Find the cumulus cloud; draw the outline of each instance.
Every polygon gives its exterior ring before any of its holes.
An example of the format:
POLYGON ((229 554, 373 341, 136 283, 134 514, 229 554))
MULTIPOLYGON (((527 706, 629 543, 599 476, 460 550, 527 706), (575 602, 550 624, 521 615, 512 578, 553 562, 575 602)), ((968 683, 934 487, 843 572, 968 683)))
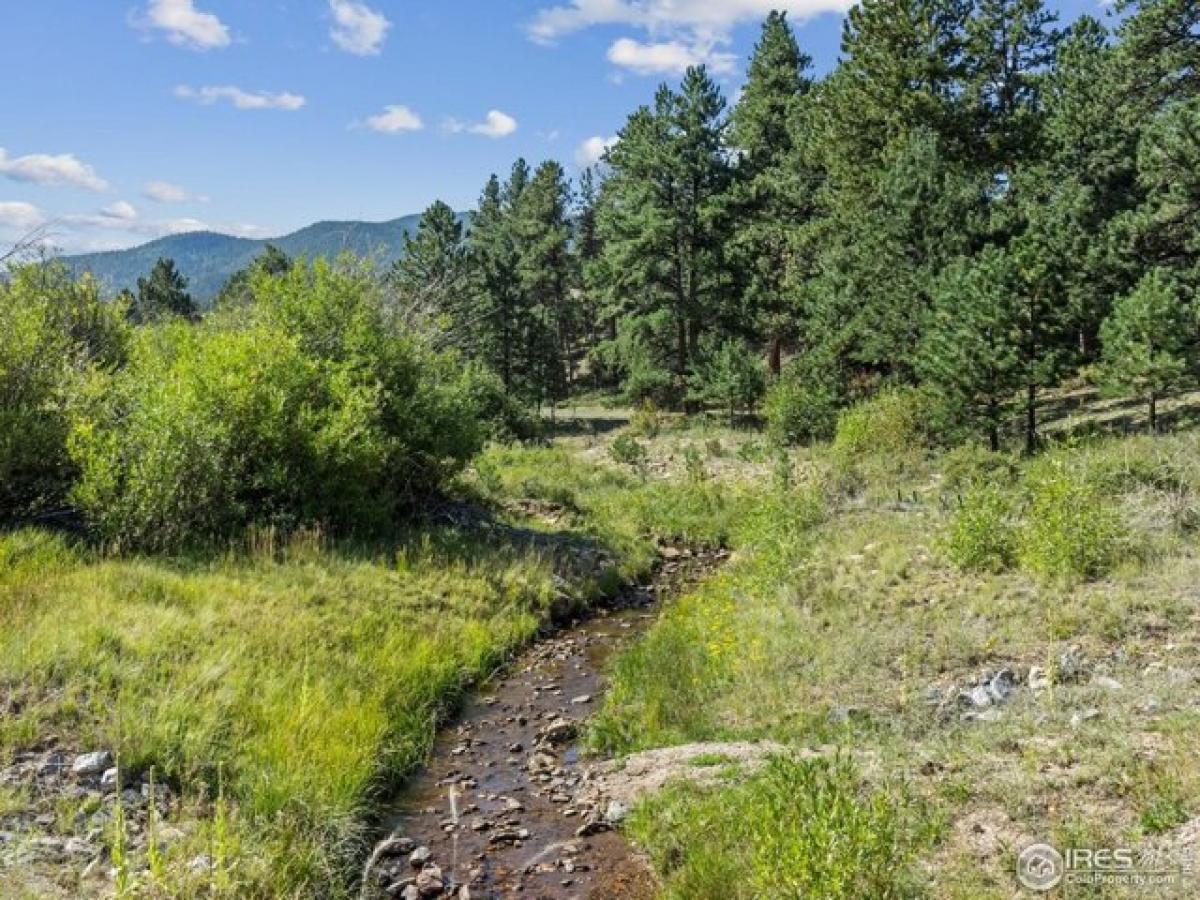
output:
POLYGON ((354 55, 367 56, 379 54, 392 23, 381 13, 356 0, 328 0, 334 21, 330 36, 336 45, 343 50, 354 55))
POLYGON ((514 117, 502 111, 494 109, 489 111, 482 122, 476 123, 464 123, 454 119, 447 120, 443 126, 445 130, 451 133, 471 133, 494 139, 504 138, 518 131, 518 122, 514 117))
POLYGON ((388 105, 383 112, 368 118, 365 123, 367 127, 374 131, 389 134, 417 131, 424 129, 424 124, 420 116, 404 105, 388 105))
POLYGON ((616 145, 619 139, 615 136, 610 137, 594 136, 587 139, 580 144, 576 151, 575 157, 577 165, 582 169, 595 165, 600 162, 607 150, 616 145))
POLYGON ((608 50, 607 57, 611 63, 641 75, 662 74, 682 74, 688 67, 704 64, 717 73, 728 73, 734 70, 736 63, 735 54, 718 51, 713 46, 699 44, 690 46, 679 41, 645 43, 629 38, 621 38, 614 42, 608 50))
POLYGON ((212 105, 221 101, 229 102, 236 108, 242 110, 256 110, 271 109, 293 111, 303 108, 306 104, 306 98, 300 95, 288 92, 273 93, 267 92, 249 92, 235 86, 208 86, 196 88, 181 84, 174 91, 176 97, 195 101, 205 105, 212 105))
POLYGON ((154 180, 147 182, 143 185, 142 195, 155 202, 164 203, 208 202, 208 198, 203 196, 193 194, 181 186, 165 181, 154 180))
POLYGON ((762 20, 773 10, 787 11, 794 19, 804 19, 825 12, 844 12, 853 5, 852 0, 571 0, 567 4, 541 9, 526 27, 530 37, 538 42, 552 42, 560 37, 598 25, 624 25, 642 29, 652 34, 667 34, 686 31, 703 39, 712 39, 725 36, 737 25, 762 20))
POLYGON ((105 192, 109 186, 90 165, 85 164, 72 154, 49 155, 45 154, 35 154, 14 158, 9 157, 4 149, 0 147, 0 173, 13 180, 52 186, 73 186, 96 192, 105 192))
POLYGON ((27 202, 15 201, 0 202, 0 229, 10 229, 20 232, 27 232, 38 228, 47 222, 43 213, 35 206, 27 202))
POLYGON ((214 14, 197 10, 194 0, 150 0, 144 14, 137 22, 145 29, 163 33, 171 43, 197 50, 207 50, 228 46, 231 42, 230 29, 214 14))
POLYGON ((721 49, 730 43, 733 29, 739 25, 762 20, 771 10, 780 9, 801 20, 825 12, 846 12, 855 0, 571 0, 565 4, 541 9, 527 25, 527 34, 536 42, 550 44, 567 35, 596 26, 623 26, 641 30, 649 40, 643 41, 624 36, 609 47, 608 58, 613 64, 641 75, 682 73, 690 65, 704 64, 717 73, 729 73, 735 68, 736 56, 721 49))
POLYGON ((139 214, 136 208, 131 204, 125 201, 119 201, 104 208, 100 213, 107 218, 120 221, 132 221, 138 219, 139 214))

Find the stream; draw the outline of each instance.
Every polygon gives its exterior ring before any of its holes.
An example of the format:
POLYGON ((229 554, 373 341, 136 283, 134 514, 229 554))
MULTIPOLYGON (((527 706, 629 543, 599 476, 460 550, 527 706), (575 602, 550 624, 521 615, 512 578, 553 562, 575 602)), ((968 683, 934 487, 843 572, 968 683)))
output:
POLYGON ((726 551, 700 552, 669 547, 650 584, 625 588, 609 605, 533 644, 499 675, 479 686, 465 702, 457 719, 439 733, 426 767, 415 774, 384 817, 391 835, 377 846, 364 871, 362 898, 400 897, 404 900, 438 897, 476 900, 517 896, 547 900, 654 897, 655 880, 644 862, 610 824, 625 812, 620 809, 599 809, 588 795, 588 763, 579 744, 586 718, 599 708, 605 688, 604 671, 612 654, 638 637, 655 621, 661 600, 693 584, 719 563, 726 551))

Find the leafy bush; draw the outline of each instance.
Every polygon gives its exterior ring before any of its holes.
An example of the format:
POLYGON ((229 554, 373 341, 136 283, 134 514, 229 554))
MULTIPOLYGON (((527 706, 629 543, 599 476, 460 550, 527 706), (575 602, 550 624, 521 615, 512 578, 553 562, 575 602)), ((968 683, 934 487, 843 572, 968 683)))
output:
POLYGON ((128 333, 122 306, 101 301, 96 283, 90 279, 75 281, 61 265, 31 265, 14 269, 6 282, 0 282, 0 520, 46 510, 64 502, 73 475, 66 449, 68 400, 71 384, 78 375, 93 366, 111 368, 123 360, 128 333))
POLYGON ((87 384, 75 414, 69 449, 82 474, 73 496, 102 537, 119 546, 167 547, 216 537, 253 522, 289 526, 314 520, 345 530, 373 529, 415 498, 435 490, 479 448, 483 438, 471 371, 454 359, 427 349, 417 337, 389 324, 375 285, 358 267, 317 264, 254 280, 254 305, 216 316, 203 325, 172 324, 139 330, 127 367, 112 375, 95 375, 87 384))
POLYGON ((637 838, 648 846, 658 866, 665 874, 667 898, 717 897, 732 898, 783 897, 864 898, 914 897, 912 865, 916 850, 927 837, 908 800, 862 789, 853 767, 844 760, 798 760, 780 757, 770 760, 761 773, 736 786, 707 791, 679 783, 636 810, 629 827, 637 838))
POLYGON ((941 458, 941 469, 943 477, 942 488, 944 493, 954 495, 966 492, 983 485, 1001 485, 1013 483, 1018 473, 1017 461, 1010 455, 992 451, 973 443, 958 446, 945 453, 941 458))
POLYGON ((860 402, 842 413, 838 418, 832 449, 836 457, 845 460, 868 455, 901 454, 926 445, 926 435, 923 427, 924 400, 918 392, 912 389, 893 389, 883 391, 874 398, 860 402))
POLYGON ((701 356, 692 367, 689 393, 690 399, 715 406, 727 412, 729 424, 733 425, 738 411, 752 407, 762 395, 764 388, 764 378, 761 361, 744 341, 728 339, 716 344, 707 342, 701 356))
POLYGON ((1116 508, 1079 467, 1059 457, 1050 457, 1035 466, 1026 477, 1030 499, 1024 526, 1019 533, 1018 556, 1022 566, 1044 577, 1070 579, 1099 577, 1107 572, 1119 559, 1125 539, 1125 531, 1116 508))
POLYGON ((610 447, 610 455, 614 461, 629 466, 640 473, 644 473, 648 455, 646 447, 629 434, 620 434, 612 443, 610 447))
POLYGON ((991 572, 999 572, 1011 567, 1016 557, 1017 521, 1012 497, 994 485, 978 484, 964 497, 950 524, 944 543, 946 553, 955 564, 964 569, 991 572))
POLYGON ((541 421, 504 388, 503 382, 497 374, 485 365, 472 361, 466 366, 463 378, 470 401, 488 438, 501 443, 536 440, 542 436, 541 421))
POLYGON ((633 434, 650 439, 657 437, 663 428, 663 416, 659 408, 652 399, 647 397, 633 414, 630 421, 630 430, 633 434))
POLYGON ((810 373, 795 365, 786 368, 781 375, 767 390, 764 407, 769 434, 774 442, 788 445, 829 438, 833 434, 840 398, 839 392, 825 379, 809 377, 810 373))

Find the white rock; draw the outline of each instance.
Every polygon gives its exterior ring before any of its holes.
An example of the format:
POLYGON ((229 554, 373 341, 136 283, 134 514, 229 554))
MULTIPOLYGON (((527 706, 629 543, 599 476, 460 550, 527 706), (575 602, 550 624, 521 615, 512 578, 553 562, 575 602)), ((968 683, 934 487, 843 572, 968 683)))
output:
POLYGON ((88 776, 101 774, 112 765, 112 755, 106 751, 98 751, 77 756, 72 764, 72 774, 79 776, 88 776))

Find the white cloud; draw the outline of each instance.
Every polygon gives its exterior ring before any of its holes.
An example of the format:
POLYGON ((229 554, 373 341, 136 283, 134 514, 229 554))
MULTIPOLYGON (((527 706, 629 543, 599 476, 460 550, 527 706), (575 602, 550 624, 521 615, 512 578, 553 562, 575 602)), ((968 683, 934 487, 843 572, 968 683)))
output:
POLYGON ((195 5, 195 0, 150 0, 144 16, 138 21, 142 27, 162 32, 171 43, 197 50, 206 50, 228 46, 231 42, 230 30, 216 15, 198 10, 195 5))
POLYGON ((666 73, 681 74, 689 67, 704 64, 717 73, 731 73, 736 66, 736 57, 732 54, 715 50, 711 45, 688 45, 678 41, 654 43, 643 43, 627 37, 616 40, 608 50, 607 58, 613 64, 642 75, 666 73))
POLYGON ((335 23, 330 32, 330 36, 336 45, 343 50, 354 55, 367 56, 379 54, 392 23, 381 13, 356 0, 330 0, 330 7, 335 23))
POLYGON ((598 25, 622 25, 635 27, 657 35, 686 31, 701 39, 712 40, 727 37, 731 29, 740 24, 762 20, 773 10, 786 11, 796 19, 804 19, 825 12, 844 12, 853 5, 852 0, 570 0, 568 4, 541 9, 526 28, 531 38, 540 42, 552 42, 560 37, 598 25))
POLYGON ((602 136, 593 136, 582 142, 577 149, 575 156, 576 162, 580 169, 584 169, 599 163, 607 150, 616 145, 619 139, 615 136, 606 138, 602 136))
POLYGON ((186 189, 178 185, 169 182, 156 180, 144 183, 142 192, 143 196, 153 201, 160 203, 208 202, 208 198, 200 195, 194 195, 186 189))
POLYGON ((518 122, 514 117, 502 111, 493 109, 489 111, 482 122, 472 124, 464 123, 454 119, 447 119, 443 126, 444 130, 451 133, 461 133, 465 132, 479 135, 494 139, 504 138, 518 131, 518 122))
POLYGON ((0 202, 0 229, 10 229, 20 232, 27 232, 36 229, 45 224, 46 220, 41 210, 29 203, 18 201, 11 201, 7 202, 0 202))
POLYGON ((196 88, 181 84, 174 91, 176 97, 195 101, 205 105, 211 105, 221 101, 228 101, 236 108, 242 110, 254 110, 271 109, 294 111, 301 109, 306 105, 306 98, 300 95, 288 92, 273 93, 267 92, 247 92, 236 86, 208 86, 196 88))
POLYGON ((122 221, 132 221, 138 219, 139 214, 136 208, 126 201, 119 201, 105 208, 101 211, 101 215, 107 218, 122 221))
POLYGON ((74 186, 97 192, 105 192, 109 186, 91 166, 82 162, 72 154, 51 155, 43 154, 34 154, 11 159, 4 149, 0 147, 0 173, 14 180, 52 186, 74 186))
POLYGON ((644 42, 623 36, 609 47, 608 58, 613 64, 643 75, 667 73, 679 74, 689 66, 703 64, 719 74, 732 73, 736 64, 736 56, 719 48, 729 45, 734 27, 764 19, 773 9, 789 12, 795 20, 802 20, 824 12, 845 13, 856 0, 570 0, 565 4, 541 9, 527 25, 527 33, 534 42, 550 44, 567 35, 597 26, 623 26, 641 30, 650 39, 644 42))
POLYGON ((366 126, 372 130, 382 133, 393 134, 404 132, 418 131, 424 129, 424 124, 419 115, 412 111, 409 107, 402 105, 388 105, 382 113, 369 117, 366 121, 366 126))

